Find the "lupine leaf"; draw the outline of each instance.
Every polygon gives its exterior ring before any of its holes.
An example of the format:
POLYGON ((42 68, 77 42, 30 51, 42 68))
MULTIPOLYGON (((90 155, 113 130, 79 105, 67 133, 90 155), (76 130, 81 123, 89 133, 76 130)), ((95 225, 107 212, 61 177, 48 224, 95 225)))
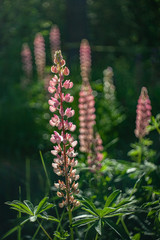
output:
POLYGON ((38 212, 41 213, 55 206, 54 204, 48 203, 42 208, 42 210, 38 212))
POLYGON ((44 197, 40 202, 36 209, 36 211, 34 211, 35 216, 36 215, 40 213, 41 210, 42 212, 43 207, 44 207, 48 199, 48 197, 44 197))
POLYGON ((24 213, 26 213, 30 215, 32 215, 32 213, 28 207, 24 204, 19 201, 13 200, 15 201, 9 202, 4 203, 10 206, 11 206, 12 209, 15 208, 14 210, 20 211, 24 213))
POLYGON ((77 216, 73 218, 74 220, 88 218, 93 218, 93 215, 86 214, 82 214, 82 215, 77 216))
POLYGON ((16 211, 30 215, 30 213, 28 213, 28 212, 24 210, 19 207, 10 207, 10 209, 16 210, 16 211))
POLYGON ((46 215, 37 214, 39 215, 36 217, 40 217, 39 218, 51 221, 60 222, 58 219, 52 216, 46 214, 46 215))
POLYGON ((102 228, 101 230, 101 225, 102 223, 100 218, 97 225, 95 228, 95 229, 99 234, 100 236, 102 232, 101 233, 102 228))
POLYGON ((88 240, 88 233, 91 228, 94 228, 92 227, 96 224, 94 223, 90 225, 89 225, 86 231, 85 238, 85 240, 88 240))
POLYGON ((107 199, 106 204, 105 202, 105 207, 109 207, 110 205, 120 192, 120 190, 116 190, 112 193, 111 193, 107 199))
POLYGON ((119 231, 119 230, 116 224, 115 225, 112 221, 106 220, 104 220, 105 223, 119 235, 123 240, 127 240, 128 239, 124 239, 120 232, 119 231))
POLYGON ((100 216, 101 218, 108 214, 112 212, 115 212, 116 210, 116 208, 106 207, 103 209, 102 210, 100 214, 100 216))
POLYGON ((28 208, 29 208, 32 213, 34 212, 34 207, 32 203, 28 200, 25 200, 23 201, 28 208))
POLYGON ((95 206, 92 202, 87 199, 83 199, 85 200, 81 201, 82 203, 85 207, 90 209, 97 214, 97 210, 95 206))
POLYGON ((89 219, 84 219, 76 221, 73 225, 73 227, 78 226, 78 227, 83 226, 92 222, 98 221, 97 220, 97 218, 87 218, 89 219))
POLYGON ((87 208, 83 208, 82 206, 82 209, 90 213, 95 216, 97 216, 97 214, 89 209, 87 208))

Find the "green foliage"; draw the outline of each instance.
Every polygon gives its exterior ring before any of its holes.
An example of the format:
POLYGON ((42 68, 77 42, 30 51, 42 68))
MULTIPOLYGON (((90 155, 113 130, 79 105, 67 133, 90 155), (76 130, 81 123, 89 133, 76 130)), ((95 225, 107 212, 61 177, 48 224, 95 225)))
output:
POLYGON ((34 222, 39 218, 47 220, 59 222, 59 220, 53 217, 46 214, 45 211, 51 208, 55 207, 55 205, 47 202, 48 198, 49 197, 46 197, 42 199, 38 205, 34 207, 32 203, 30 201, 26 200, 24 200, 24 203, 23 203, 19 201, 15 200, 11 202, 6 202, 6 204, 10 206, 10 208, 15 210, 26 214, 30 216, 29 217, 30 222, 34 222))
POLYGON ((119 197, 117 200, 117 196, 121 193, 119 192, 121 191, 117 190, 115 191, 109 195, 103 208, 104 209, 96 208, 96 206, 90 200, 86 199, 85 199, 81 201, 82 205, 82 210, 83 210, 88 213, 86 214, 81 214, 81 215, 74 218, 74 222, 73 227, 77 226, 79 227, 84 226, 89 224, 91 226, 88 228, 88 232, 92 228, 94 228, 99 235, 102 235, 102 231, 103 229, 106 225, 113 230, 120 236, 125 240, 126 235, 121 233, 119 230, 118 226, 111 219, 115 217, 117 217, 121 218, 127 215, 133 214, 134 210, 134 205, 135 201, 133 199, 129 198, 125 198, 119 197))
POLYGON ((156 154, 157 153, 153 150, 148 148, 153 144, 153 140, 152 142, 151 140, 146 138, 143 138, 139 140, 140 141, 133 144, 131 144, 132 150, 131 149, 128 153, 128 157, 129 155, 132 159, 133 160, 139 163, 146 161, 152 161, 156 154))
POLYGON ((70 236, 67 231, 64 231, 61 233, 57 231, 54 233, 54 235, 57 239, 64 240, 68 238, 70 236))
POLYGON ((158 134, 160 134, 160 114, 156 115, 156 117, 152 116, 151 119, 149 126, 147 128, 148 131, 150 132, 154 130, 157 130, 158 134))
POLYGON ((18 230, 19 226, 21 226, 25 224, 27 221, 34 222, 39 219, 38 218, 46 220, 55 222, 59 222, 59 220, 54 217, 47 214, 46 211, 46 210, 50 210, 48 209, 55 207, 55 205, 47 202, 48 198, 49 197, 46 197, 42 199, 38 205, 34 207, 32 203, 30 201, 26 200, 23 201, 23 202, 16 200, 11 201, 13 202, 6 202, 6 204, 10 206, 10 208, 17 211, 28 215, 24 221, 24 217, 23 216, 20 220, 22 221, 18 225, 10 230, 4 235, 2 239, 6 238, 7 237, 11 234, 18 230))

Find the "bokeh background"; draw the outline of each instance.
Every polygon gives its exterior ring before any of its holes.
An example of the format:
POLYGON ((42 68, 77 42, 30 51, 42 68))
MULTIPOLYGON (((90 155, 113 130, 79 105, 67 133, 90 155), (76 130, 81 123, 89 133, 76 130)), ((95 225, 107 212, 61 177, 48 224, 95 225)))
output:
MULTIPOLYGON (((51 131, 48 126, 48 106, 47 101, 48 97, 43 82, 38 80, 34 58, 33 43, 36 33, 40 32, 45 39, 46 59, 46 71, 50 71, 52 63, 50 51, 49 36, 51 27, 55 24, 59 27, 61 35, 61 49, 71 71, 71 78, 75 85, 74 95, 75 99, 74 106, 77 112, 74 120, 78 125, 78 94, 81 83, 79 56, 79 48, 81 40, 85 37, 89 41, 92 53, 92 70, 90 80, 96 98, 97 126, 103 140, 104 148, 108 155, 115 158, 127 160, 127 153, 130 149, 130 143, 135 141, 134 133, 137 101, 142 86, 147 86, 152 105, 152 114, 156 115, 160 110, 160 50, 159 46, 160 36, 160 0, 111 0, 102 0, 96 1, 90 0, 1 0, 0 13, 0 215, 1 219, 0 234, 9 229, 10 220, 16 216, 3 203, 8 200, 19 199, 19 185, 22 190, 22 199, 29 197, 34 201, 44 195, 45 177, 38 151, 42 151, 48 170, 53 181, 51 165, 52 160, 49 152, 51 148, 49 141, 49 135, 51 131), (110 65, 114 72, 114 83, 116 88, 117 100, 122 113, 125 117, 123 121, 114 128, 100 119, 107 119, 107 114, 104 109, 102 97, 103 91, 103 70, 110 65), (23 74, 21 56, 22 44, 27 42, 32 52, 33 62, 33 76, 29 86, 23 87, 23 74)), ((158 149, 156 143, 154 148, 158 149)), ((152 138, 156 138, 153 133, 152 138)), ((76 134, 78 135, 78 128, 76 134)))

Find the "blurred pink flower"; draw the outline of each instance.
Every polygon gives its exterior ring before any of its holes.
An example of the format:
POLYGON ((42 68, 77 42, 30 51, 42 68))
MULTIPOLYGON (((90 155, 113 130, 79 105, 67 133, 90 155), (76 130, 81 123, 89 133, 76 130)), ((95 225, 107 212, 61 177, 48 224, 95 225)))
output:
POLYGON ((90 46, 88 40, 84 39, 81 41, 80 50, 80 63, 81 73, 82 81, 86 82, 89 81, 89 77, 91 69, 91 51, 90 46))
POLYGON ((43 36, 42 37, 41 33, 37 33, 34 40, 34 49, 35 61, 37 69, 37 71, 39 79, 43 79, 44 75, 44 70, 46 62, 46 61, 45 44, 43 36))
POLYGON ((25 74, 28 80, 31 79, 32 75, 32 57, 30 49, 27 43, 24 43, 22 47, 21 55, 22 59, 22 67, 25 74))
POLYGON ((135 133, 136 137, 140 139, 147 135, 147 131, 146 127, 149 125, 149 121, 151 117, 151 111, 152 107, 151 106, 151 102, 149 98, 147 88, 143 87, 142 87, 140 96, 138 100, 137 109, 136 126, 135 133))
POLYGON ((91 169, 92 172, 98 171, 101 167, 101 162, 103 159, 103 154, 101 153, 103 150, 102 140, 99 134, 97 132, 96 135, 92 142, 93 146, 92 145, 93 150, 92 150, 91 154, 88 155, 88 164, 91 169))
POLYGON ((55 51, 60 50, 60 43, 61 45, 60 40, 60 33, 59 29, 57 25, 55 25, 51 28, 50 35, 50 39, 51 53, 53 63, 54 61, 54 57, 55 51))

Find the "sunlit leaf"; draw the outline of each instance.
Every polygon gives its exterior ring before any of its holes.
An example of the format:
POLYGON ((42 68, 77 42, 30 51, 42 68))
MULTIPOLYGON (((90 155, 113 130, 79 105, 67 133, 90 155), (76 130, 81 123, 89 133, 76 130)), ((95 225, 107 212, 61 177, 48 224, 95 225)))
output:
POLYGON ((48 199, 48 197, 44 197, 40 202, 38 206, 35 208, 34 213, 36 215, 40 213, 45 205, 48 199))
POLYGON ((109 207, 110 205, 114 200, 117 196, 118 194, 119 196, 120 190, 116 190, 112 193, 111 193, 107 199, 106 204, 105 202, 105 207, 109 207))
POLYGON ((102 228, 101 224, 102 226, 101 218, 98 222, 97 227, 96 225, 95 229, 99 234, 100 236, 102 232, 101 226, 102 228))

